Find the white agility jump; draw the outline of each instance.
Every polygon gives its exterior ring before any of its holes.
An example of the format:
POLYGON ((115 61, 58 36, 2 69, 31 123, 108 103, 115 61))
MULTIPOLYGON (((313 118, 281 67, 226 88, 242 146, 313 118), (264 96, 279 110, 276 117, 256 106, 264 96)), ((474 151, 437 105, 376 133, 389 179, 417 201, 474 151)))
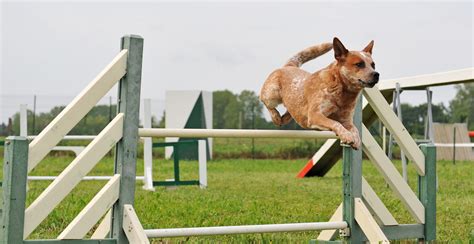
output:
POLYGON ((348 227, 347 222, 343 221, 339 221, 337 222, 319 222, 301 223, 279 224, 252 225, 232 226, 205 227, 185 228, 163 229, 148 229, 144 231, 148 238, 182 237, 199 236, 219 235, 240 234, 265 233, 288 232, 308 231, 317 230, 326 230, 343 229, 348 227))
POLYGON ((418 197, 402 178, 368 130, 362 123, 362 99, 357 103, 354 122, 361 133, 362 149, 357 151, 347 146, 342 146, 343 201, 328 222, 208 227, 144 230, 134 210, 133 203, 135 198, 138 137, 220 137, 338 139, 333 132, 325 131, 238 130, 193 129, 138 129, 143 41, 139 36, 129 35, 122 38, 122 50, 113 60, 45 129, 31 143, 24 137, 9 137, 5 144, 5 161, 4 165, 2 222, 4 235, 0 235, 1 243, 39 243, 38 239, 25 241, 37 228, 111 149, 116 148, 114 175, 61 233, 57 238, 59 243, 150 243, 148 239, 153 237, 190 236, 319 230, 323 230, 317 240, 333 241, 337 234, 335 230, 341 229, 342 241, 354 243, 388 243, 388 240, 417 239, 421 242, 430 242, 436 240, 436 148, 432 145, 423 145, 419 148, 390 108, 377 88, 366 88, 363 93, 378 116, 390 130, 403 132, 396 139, 403 149, 409 149, 407 156, 412 159, 418 174, 418 197), (26 192, 27 176, 93 107, 118 81, 119 85, 118 110, 115 117, 59 175, 36 199, 26 206, 26 192), (362 150, 378 170, 415 220, 416 224, 398 224, 363 176, 362 171, 362 150), (100 222, 92 235, 92 241, 82 239, 100 222))
POLYGON ((226 138, 300 138, 317 139, 315 138, 324 139, 333 139, 337 138, 336 134, 331 131, 309 131, 303 130, 299 131, 295 130, 256 130, 234 129, 159 129, 157 128, 149 129, 139 128, 139 136, 144 137, 172 137, 195 138, 213 137, 215 138, 219 137, 226 138))

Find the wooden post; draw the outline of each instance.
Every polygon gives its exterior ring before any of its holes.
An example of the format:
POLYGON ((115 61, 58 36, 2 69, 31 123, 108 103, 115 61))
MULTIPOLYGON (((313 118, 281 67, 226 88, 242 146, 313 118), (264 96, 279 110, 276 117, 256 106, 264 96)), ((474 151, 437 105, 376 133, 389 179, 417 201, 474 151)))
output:
POLYGON ((425 155, 425 176, 419 176, 418 187, 420 200, 424 206, 425 209, 424 240, 428 242, 436 240, 436 174, 436 147, 432 144, 424 144, 420 146, 422 151, 425 155))
POLYGON ((113 210, 113 218, 111 232, 111 237, 117 240, 117 244, 129 243, 124 231, 123 230, 123 213, 125 204, 133 205, 134 199, 136 178, 136 165, 138 136, 139 113, 143 49, 143 38, 135 35, 122 36, 121 49, 128 49, 127 67, 125 76, 119 82, 117 111, 124 114, 123 136, 121 141, 117 142, 116 150, 115 167, 114 171, 121 176, 120 182, 119 199, 114 205, 113 210))
POLYGON ((4 161, 3 170, 3 190, 2 227, 0 231, 0 243, 23 243, 25 206, 28 160, 28 141, 26 137, 8 137, 5 143, 4 161))
MULTIPOLYGON (((362 243, 365 237, 360 227, 355 220, 355 198, 362 198, 362 149, 354 150, 349 146, 343 145, 343 216, 343 220, 347 222, 349 227, 349 232, 342 231, 342 234, 349 243, 362 243)), ((361 136, 362 134, 362 96, 360 96, 356 105, 354 116, 354 124, 357 128, 361 136)))

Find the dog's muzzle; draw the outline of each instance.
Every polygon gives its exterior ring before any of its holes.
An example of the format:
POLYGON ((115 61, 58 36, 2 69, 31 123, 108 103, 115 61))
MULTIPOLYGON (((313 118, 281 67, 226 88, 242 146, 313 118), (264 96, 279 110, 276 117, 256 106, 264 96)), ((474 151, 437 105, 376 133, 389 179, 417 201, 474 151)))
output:
POLYGON ((365 87, 369 87, 371 88, 373 87, 378 83, 379 79, 379 73, 377 72, 373 72, 372 75, 372 80, 370 81, 364 81, 360 79, 359 78, 359 82, 365 87))

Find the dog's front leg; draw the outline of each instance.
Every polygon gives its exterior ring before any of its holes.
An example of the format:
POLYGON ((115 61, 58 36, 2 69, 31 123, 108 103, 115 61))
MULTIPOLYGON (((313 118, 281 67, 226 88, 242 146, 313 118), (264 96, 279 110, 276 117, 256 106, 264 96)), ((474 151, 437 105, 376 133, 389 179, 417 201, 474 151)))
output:
MULTIPOLYGON (((354 139, 353 133, 345 128, 342 124, 337 121, 331 119, 320 113, 312 113, 309 115, 308 122, 308 127, 312 129, 325 130, 330 130, 336 133, 336 134, 340 139, 342 144, 354 145, 354 143, 356 143, 354 139)), ((360 141, 359 144, 360 146, 360 141)))
POLYGON ((354 144, 350 145, 353 146, 351 147, 357 150, 360 149, 361 143, 360 135, 358 130, 356 126, 354 125, 352 121, 348 121, 348 122, 342 124, 345 128, 351 132, 354 139, 354 144))

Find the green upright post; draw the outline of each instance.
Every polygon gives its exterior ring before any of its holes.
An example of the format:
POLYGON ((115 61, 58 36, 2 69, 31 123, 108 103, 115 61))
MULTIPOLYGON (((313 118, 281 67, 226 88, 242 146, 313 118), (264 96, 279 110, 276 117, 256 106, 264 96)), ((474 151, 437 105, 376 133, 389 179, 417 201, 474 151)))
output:
MULTIPOLYGON (((343 145, 343 220, 348 223, 349 233, 346 233, 343 229, 342 234, 344 239, 350 243, 361 243, 366 239, 360 227, 356 222, 355 217, 355 203, 354 198, 362 198, 362 149, 354 150, 349 146, 343 145)), ((358 99, 355 110, 353 121, 361 136, 362 126, 362 95, 358 99)))
POLYGON ((424 237, 423 241, 427 242, 436 241, 436 175, 436 147, 432 144, 424 144, 420 145, 421 149, 425 156, 425 176, 419 176, 419 181, 418 187, 420 200, 424 206, 425 211, 424 237))
POLYGON ((138 133, 140 97, 143 45, 143 38, 135 35, 122 36, 121 49, 128 49, 127 67, 127 71, 124 77, 120 80, 118 92, 118 113, 124 113, 123 133, 123 137, 117 144, 116 149, 115 168, 114 170, 116 174, 120 174, 120 191, 118 201, 114 204, 113 211, 113 218, 111 230, 111 237, 117 240, 117 244, 128 243, 128 240, 122 228, 123 222, 123 206, 126 204, 134 204, 137 149, 138 139, 139 141, 138 133))
POLYGON ((180 175, 179 162, 180 148, 179 143, 178 143, 174 145, 173 149, 174 169, 174 180, 175 182, 179 182, 180 180, 180 175))
POLYGON ((8 137, 5 143, 3 174, 3 189, 2 226, 0 238, 1 243, 23 243, 26 190, 28 159, 28 140, 24 137, 17 137, 8 137))

